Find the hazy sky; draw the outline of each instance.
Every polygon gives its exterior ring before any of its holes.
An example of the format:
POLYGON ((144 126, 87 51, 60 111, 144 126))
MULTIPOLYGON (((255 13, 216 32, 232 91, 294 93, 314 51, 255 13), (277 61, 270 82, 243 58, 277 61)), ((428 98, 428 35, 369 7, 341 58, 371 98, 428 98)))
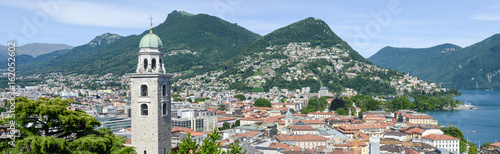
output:
POLYGON ((202 0, 194 1, 190 0, 178 1, 120 0, 59 0, 26 0, 21 2, 12 0, 0 0, 0 15, 2 19, 0 26, 1 44, 5 45, 13 38, 17 38, 18 44, 35 43, 62 43, 77 46, 87 43, 96 36, 107 32, 114 33, 124 36, 141 33, 149 28, 148 16, 152 15, 155 26, 164 21, 169 13, 175 10, 180 10, 195 14, 202 13, 217 16, 231 23, 235 23, 261 35, 265 35, 279 28, 308 17, 314 17, 324 20, 338 36, 344 40, 365 57, 369 57, 385 46, 404 47, 428 47, 444 43, 453 43, 463 47, 471 45, 492 35, 500 32, 500 0, 467 1, 393 0, 361 1, 356 2, 335 0, 313 1, 278 0, 274 1, 264 0, 202 0))

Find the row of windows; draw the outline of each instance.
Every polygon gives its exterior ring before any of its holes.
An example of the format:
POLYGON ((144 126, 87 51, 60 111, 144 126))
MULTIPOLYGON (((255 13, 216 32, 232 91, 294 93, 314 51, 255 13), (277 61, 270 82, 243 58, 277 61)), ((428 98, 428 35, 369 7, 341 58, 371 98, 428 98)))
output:
MULTIPOLYGON (((141 115, 148 115, 148 105, 146 104, 141 104, 141 115)), ((162 103, 162 114, 165 115, 167 114, 167 105, 166 103, 162 103)))
MULTIPOLYGON (((140 96, 148 96, 148 86, 146 85, 141 85, 140 89, 141 93, 140 91, 140 96)), ((162 88, 162 96, 167 96, 167 89, 166 85, 163 85, 162 88)))
MULTIPOLYGON (((156 60, 154 57, 151 62, 152 64, 152 69, 155 70, 156 68, 156 64, 157 66, 156 61, 156 60)), ((148 60, 146 59, 145 58, 143 64, 144 64, 143 68, 144 66, 144 70, 146 70, 148 65, 148 60)), ((159 61, 160 64, 162 64, 161 58, 159 61)), ((161 65, 160 66, 161 68, 161 65)))

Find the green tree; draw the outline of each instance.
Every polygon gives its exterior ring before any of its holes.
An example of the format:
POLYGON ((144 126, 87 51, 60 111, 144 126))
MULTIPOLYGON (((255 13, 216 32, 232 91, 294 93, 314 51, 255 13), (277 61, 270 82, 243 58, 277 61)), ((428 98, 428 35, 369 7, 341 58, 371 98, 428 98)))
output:
POLYGON ((338 115, 347 115, 346 111, 342 108, 338 108, 336 111, 338 115))
POLYGON ((461 130, 454 126, 449 125, 448 127, 442 127, 441 130, 446 135, 452 136, 460 139, 459 147, 461 153, 466 151, 466 143, 469 141, 466 141, 462 132, 461 131, 461 130))
POLYGON ((222 111, 226 111, 227 109, 225 104, 220 104, 218 110, 222 111))
POLYGON ((16 100, 14 117, 6 118, 1 122, 5 123, 11 120, 17 123, 16 129, 20 130, 19 137, 15 138, 15 146, 10 146, 7 142, 12 141, 9 139, 0 139, 1 150, 8 153, 135 153, 134 148, 122 146, 125 140, 112 134, 110 130, 101 128, 97 130, 93 129, 101 124, 94 118, 82 111, 78 110, 73 111, 66 108, 74 100, 68 99, 64 100, 58 97, 54 99, 41 98, 37 101, 29 99, 25 97, 19 97, 14 100, 16 100))
POLYGON ((270 107, 272 106, 270 101, 262 98, 258 98, 260 99, 257 99, 253 105, 253 106, 260 107, 270 107))
POLYGON ((345 101, 338 98, 336 98, 331 102, 330 106, 330 110, 336 110, 340 108, 344 108, 346 103, 345 101))
POLYGON ((2 107, 0 107, 0 113, 5 112, 6 112, 6 109, 2 107))
POLYGON ((243 151, 242 152, 243 147, 239 146, 237 142, 232 144, 228 146, 228 151, 223 151, 221 146, 219 142, 215 142, 220 139, 221 135, 219 135, 219 131, 217 131, 217 128, 214 128, 213 132, 206 138, 203 141, 203 145, 199 146, 199 144, 195 141, 191 139, 191 137, 190 133, 188 133, 187 138, 183 139, 179 146, 179 150, 177 152, 173 152, 173 153, 180 154, 197 153, 195 154, 245 154, 247 150, 243 151))
POLYGON ((174 98, 173 101, 179 102, 184 101, 180 98, 174 98))
POLYGON ((240 94, 239 95, 235 95, 234 98, 237 98, 241 101, 246 100, 246 97, 244 95, 240 94))
POLYGON ((235 123, 230 127, 233 128, 239 126, 240 126, 240 120, 236 120, 235 123))
POLYGON ((482 148, 488 147, 490 143, 491 144, 493 142, 486 142, 482 144, 481 147, 482 148))
POLYGON ((478 152, 478 150, 475 146, 471 146, 470 145, 468 154, 477 154, 478 152))
POLYGON ((231 126, 228 122, 224 122, 222 127, 219 129, 222 130, 230 129, 230 125, 231 126))

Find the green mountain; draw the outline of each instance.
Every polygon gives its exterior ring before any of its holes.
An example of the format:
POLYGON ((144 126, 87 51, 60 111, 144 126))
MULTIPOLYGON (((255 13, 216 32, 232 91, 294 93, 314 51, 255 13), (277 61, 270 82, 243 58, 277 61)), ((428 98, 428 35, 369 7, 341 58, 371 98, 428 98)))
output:
MULTIPOLYGON (((292 90, 299 89, 303 87, 310 87, 312 92, 316 92, 322 87, 327 87, 330 91, 337 92, 345 91, 345 88, 351 88, 366 95, 379 95, 396 94, 395 88, 389 86, 389 82, 394 78, 402 76, 402 73, 373 66, 370 62, 361 56, 344 41, 336 35, 324 21, 314 18, 307 18, 276 30, 264 36, 256 41, 235 58, 225 63, 222 68, 222 72, 218 79, 223 83, 229 84, 229 89, 236 89, 242 91, 267 91, 275 87, 292 90)), ((206 78, 203 79, 208 82, 206 78)))
POLYGON ((384 48, 368 59, 379 66, 400 70, 398 71, 408 72, 413 75, 417 76, 424 80, 442 83, 445 85, 458 89, 500 89, 500 77, 498 74, 500 71, 500 63, 497 62, 500 57, 500 34, 496 34, 482 41, 467 47, 463 48, 450 44, 446 44, 424 49, 395 48, 389 47, 384 48))
POLYGON ((246 55, 257 52, 267 51, 265 47, 274 47, 274 49, 280 48, 285 46, 292 42, 310 42, 311 46, 328 47, 334 46, 341 49, 344 49, 355 52, 351 52, 349 57, 355 60, 362 61, 368 63, 370 63, 358 53, 354 51, 348 44, 335 34, 326 23, 322 20, 310 17, 303 20, 294 23, 284 27, 278 29, 266 35, 259 39, 247 48, 242 54, 246 55))
POLYGON ((16 65, 23 65, 35 62, 47 61, 57 57, 66 53, 70 51, 70 49, 64 49, 62 50, 58 50, 48 53, 40 55, 35 58, 30 55, 23 54, 19 55, 16 55, 16 65))
MULTIPOLYGON (((16 47, 16 65, 20 65, 35 61, 34 58, 42 55, 49 54, 56 51, 73 49, 72 48, 74 47, 64 44, 58 44, 38 43, 32 43, 16 47)), ((9 57, 6 46, 0 45, 0 59, 5 59, 5 60, 9 57)), ((0 64, 0 69, 4 69, 7 68, 7 63, 4 63, 0 64)), ((48 59, 46 58, 42 58, 38 60, 44 59, 48 59)))
POLYGON ((407 48, 385 47, 380 50, 380 51, 368 58, 373 63, 382 67, 387 68, 395 69, 399 71, 412 74, 422 78, 427 78, 427 76, 422 76, 430 71, 436 64, 435 62, 441 61, 448 55, 463 48, 453 44, 443 44, 428 48, 407 48))
POLYGON ((21 46, 20 46, 16 49, 18 54, 20 55, 23 54, 29 55, 33 57, 36 57, 40 55, 50 53, 57 50, 71 49, 74 47, 64 44, 58 44, 38 43, 31 43, 21 46))
MULTIPOLYGON (((236 24, 230 23, 216 17, 204 14, 193 15, 182 11, 172 11, 163 23, 153 28, 153 32, 162 39, 164 47, 163 51, 166 53, 165 60, 165 65, 167 72, 177 72, 191 70, 185 74, 193 74, 198 73, 202 70, 213 69, 217 65, 237 55, 260 36, 236 24)), ((97 38, 87 44, 76 47, 67 53, 48 61, 40 62, 36 62, 22 67, 23 74, 61 72, 64 74, 102 74, 113 73, 117 75, 134 72, 137 60, 138 45, 142 37, 150 31, 146 30, 142 34, 116 38, 116 36, 108 34, 96 37, 97 38), (114 40, 109 41, 110 37, 114 40)))

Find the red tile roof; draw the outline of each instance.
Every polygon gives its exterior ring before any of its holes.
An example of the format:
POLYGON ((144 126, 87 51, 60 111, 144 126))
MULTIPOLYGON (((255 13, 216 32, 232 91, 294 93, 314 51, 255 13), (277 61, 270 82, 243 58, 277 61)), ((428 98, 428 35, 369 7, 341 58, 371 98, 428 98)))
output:
POLYGON ((220 117, 222 118, 218 118, 219 123, 220 122, 225 121, 236 120, 236 118, 234 117, 220 117))
POLYGON ((307 125, 303 126, 305 125, 296 125, 292 126, 288 126, 287 128, 291 129, 295 131, 295 130, 299 131, 302 130, 315 131, 316 129, 311 126, 307 125))
POLYGON ((459 138, 457 138, 447 135, 442 135, 430 134, 422 137, 428 139, 433 140, 459 140, 459 138))
POLYGON ((235 137, 253 137, 259 134, 261 132, 255 131, 251 131, 241 134, 236 134, 235 137))
POLYGON ((275 138, 280 141, 326 141, 329 139, 321 136, 315 136, 308 134, 304 134, 306 135, 295 135, 291 136, 285 135, 274 135, 275 138))
POLYGON ((493 143, 489 144, 490 146, 499 147, 500 147, 500 142, 496 142, 498 143, 493 143))
POLYGON ((273 144, 272 142, 270 146, 269 144, 269 148, 276 148, 285 149, 285 151, 299 151, 302 149, 296 145, 292 146, 288 144, 280 143, 273 142, 273 144))

